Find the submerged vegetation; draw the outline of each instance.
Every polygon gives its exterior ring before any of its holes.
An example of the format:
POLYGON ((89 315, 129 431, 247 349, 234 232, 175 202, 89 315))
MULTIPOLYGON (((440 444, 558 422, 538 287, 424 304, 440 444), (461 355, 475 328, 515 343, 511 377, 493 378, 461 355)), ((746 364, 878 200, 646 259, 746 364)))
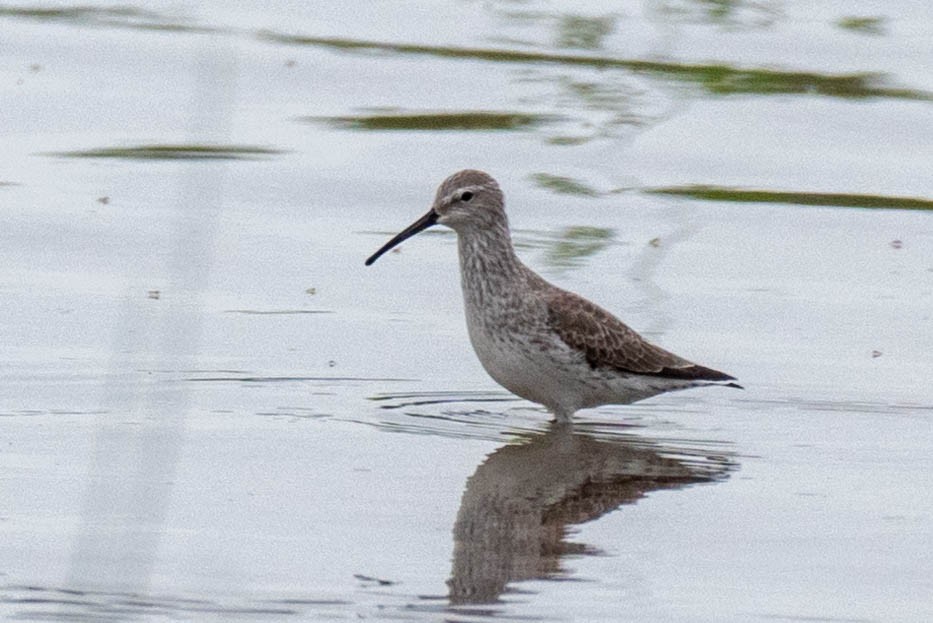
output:
POLYGON ((866 208, 878 208, 924 210, 933 210, 933 200, 920 198, 861 194, 776 191, 747 189, 702 185, 694 185, 648 189, 644 191, 653 194, 660 194, 715 201, 761 203, 777 203, 801 205, 866 208))
POLYGON ((175 144, 154 144, 126 147, 109 147, 51 153, 47 155, 81 158, 100 158, 162 160, 221 160, 252 159, 285 153, 281 150, 255 146, 235 145, 175 144))

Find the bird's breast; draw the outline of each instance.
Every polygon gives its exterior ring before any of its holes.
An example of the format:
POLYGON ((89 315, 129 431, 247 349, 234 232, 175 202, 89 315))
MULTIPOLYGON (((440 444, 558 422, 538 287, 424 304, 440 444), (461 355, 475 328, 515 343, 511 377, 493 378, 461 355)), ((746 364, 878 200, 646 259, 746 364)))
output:
POLYGON ((513 393, 532 401, 548 404, 553 402, 551 394, 563 386, 567 376, 576 364, 572 361, 567 348, 554 333, 547 330, 546 315, 530 307, 514 309, 507 307, 492 311, 488 307, 482 310, 467 311, 467 324, 471 343, 483 367, 495 381, 513 393))

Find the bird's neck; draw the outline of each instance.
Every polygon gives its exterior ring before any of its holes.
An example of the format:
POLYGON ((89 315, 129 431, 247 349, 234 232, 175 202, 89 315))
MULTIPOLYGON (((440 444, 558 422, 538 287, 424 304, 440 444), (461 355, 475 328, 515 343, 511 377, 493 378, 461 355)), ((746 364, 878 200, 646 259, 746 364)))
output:
POLYGON ((458 247, 461 272, 461 283, 467 307, 487 308, 492 301, 504 302, 509 300, 523 289, 528 278, 528 270, 515 254, 508 225, 504 224, 479 230, 470 230, 458 231, 458 247))

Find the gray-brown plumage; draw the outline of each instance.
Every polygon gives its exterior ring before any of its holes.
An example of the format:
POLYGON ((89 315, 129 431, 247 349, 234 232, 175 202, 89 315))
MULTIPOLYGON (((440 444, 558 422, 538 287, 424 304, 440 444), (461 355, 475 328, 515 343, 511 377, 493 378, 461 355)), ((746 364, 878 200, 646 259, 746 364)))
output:
POLYGON ((604 309, 581 297, 570 292, 559 291, 547 300, 549 322, 559 337, 569 346, 582 352, 587 362, 593 367, 608 367, 622 372, 680 379, 719 381, 735 380, 732 376, 691 362, 648 342, 637 333, 604 309))
POLYGON ((576 410, 605 404, 634 402, 663 392, 705 385, 722 384, 738 387, 729 375, 689 361, 653 345, 608 312, 577 295, 555 287, 524 265, 514 253, 502 193, 494 179, 482 171, 464 170, 442 182, 430 211, 388 242, 366 261, 367 265, 404 240, 439 222, 457 231, 462 285, 469 333, 473 347, 486 371, 503 387, 524 398, 542 404, 560 419, 568 419, 576 410))

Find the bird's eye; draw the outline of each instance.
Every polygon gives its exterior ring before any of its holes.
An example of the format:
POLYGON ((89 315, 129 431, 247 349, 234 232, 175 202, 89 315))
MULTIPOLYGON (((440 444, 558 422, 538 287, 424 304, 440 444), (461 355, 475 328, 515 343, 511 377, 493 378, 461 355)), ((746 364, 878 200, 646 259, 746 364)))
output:
POLYGON ((466 191, 461 194, 460 199, 465 202, 469 202, 473 197, 474 195, 471 191, 466 191))

